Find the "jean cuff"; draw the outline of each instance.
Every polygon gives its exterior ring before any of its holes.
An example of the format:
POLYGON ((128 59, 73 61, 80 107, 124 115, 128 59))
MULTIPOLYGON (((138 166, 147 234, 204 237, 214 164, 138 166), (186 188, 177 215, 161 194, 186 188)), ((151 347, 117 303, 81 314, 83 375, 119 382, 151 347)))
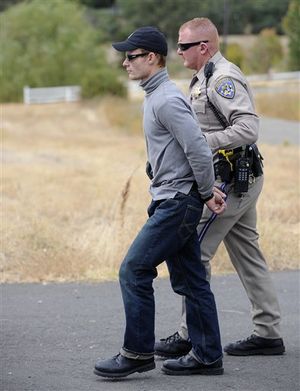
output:
POLYGON ((131 351, 123 347, 122 347, 120 351, 120 354, 125 357, 130 359, 141 360, 146 360, 150 359, 154 357, 154 352, 152 353, 140 353, 131 351))
POLYGON ((222 359, 223 355, 221 353, 220 357, 219 357, 215 360, 210 362, 206 362, 201 359, 194 350, 193 348, 188 354, 194 358, 194 359, 200 363, 205 365, 209 365, 213 364, 219 360, 222 359))

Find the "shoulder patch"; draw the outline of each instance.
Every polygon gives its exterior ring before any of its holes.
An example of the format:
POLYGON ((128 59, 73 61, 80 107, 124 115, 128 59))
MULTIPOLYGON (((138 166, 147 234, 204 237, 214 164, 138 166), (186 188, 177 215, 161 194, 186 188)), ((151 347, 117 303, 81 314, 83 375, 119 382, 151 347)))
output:
POLYGON ((235 95, 235 87, 233 82, 231 78, 224 78, 218 82, 215 88, 216 92, 223 97, 229 99, 233 99, 235 95))

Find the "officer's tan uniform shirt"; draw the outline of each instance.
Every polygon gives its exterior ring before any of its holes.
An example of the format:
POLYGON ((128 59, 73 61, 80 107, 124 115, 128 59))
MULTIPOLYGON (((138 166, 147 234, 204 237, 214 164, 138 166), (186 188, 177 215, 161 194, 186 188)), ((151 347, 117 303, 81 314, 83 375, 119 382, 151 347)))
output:
POLYGON ((224 129, 207 103, 206 90, 206 80, 204 74, 204 67, 196 74, 198 81, 191 87, 190 96, 192 105, 197 115, 200 125, 202 131, 205 135, 207 141, 213 152, 219 149, 232 149, 243 145, 255 143, 258 139, 259 119, 254 110, 254 106, 253 97, 246 79, 238 67, 224 58, 219 51, 209 60, 215 64, 213 75, 209 79, 207 92, 210 100, 230 125, 224 129))

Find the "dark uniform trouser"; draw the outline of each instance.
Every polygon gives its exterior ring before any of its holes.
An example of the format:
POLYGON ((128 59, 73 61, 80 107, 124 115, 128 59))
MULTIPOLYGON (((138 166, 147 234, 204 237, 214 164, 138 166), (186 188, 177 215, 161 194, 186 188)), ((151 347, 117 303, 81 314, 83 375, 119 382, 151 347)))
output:
MULTIPOLYGON (((267 338, 276 338, 280 337, 280 331, 279 327, 280 317, 280 309, 276 293, 269 273, 267 264, 258 244, 258 234, 256 228, 256 204, 263 185, 263 177, 257 177, 254 184, 249 185, 249 191, 242 197, 237 196, 229 187, 227 202, 227 208, 223 215, 217 217, 210 227, 205 235, 201 244, 201 254, 202 262, 205 264, 208 275, 208 279, 210 279, 210 261, 215 254, 220 243, 223 241, 230 257, 232 263, 236 270, 245 289, 252 306, 252 317, 254 325, 254 334, 267 338)), ((183 338, 187 339, 188 335, 185 318, 185 305, 183 300, 182 322, 179 332, 183 338)), ((198 228, 199 233, 203 226, 212 214, 206 207, 198 228)))

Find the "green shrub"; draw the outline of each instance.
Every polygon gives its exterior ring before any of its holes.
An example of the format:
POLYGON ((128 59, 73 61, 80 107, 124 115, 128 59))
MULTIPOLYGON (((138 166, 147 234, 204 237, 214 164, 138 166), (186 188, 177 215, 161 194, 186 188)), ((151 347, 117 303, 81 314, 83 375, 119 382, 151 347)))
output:
POLYGON ((118 79, 118 71, 107 63, 105 51, 99 46, 100 37, 96 30, 90 26, 84 16, 84 8, 73 1, 67 0, 53 0, 49 1, 31 0, 12 7, 0 15, 1 33, 0 67, 2 71, 0 81, 0 102, 21 101, 23 88, 26 85, 33 87, 68 85, 82 85, 83 96, 88 97, 110 93, 121 95, 125 95, 125 88, 118 79))
POLYGON ((283 58, 283 51, 279 37, 276 33, 274 29, 270 28, 262 30, 258 36, 254 45, 249 51, 249 55, 247 60, 245 63, 246 71, 250 73, 268 73, 272 68, 276 69, 276 66, 279 65, 283 58))
POLYGON ((289 38, 289 70, 296 71, 300 69, 300 25, 299 21, 300 9, 300 0, 292 0, 289 5, 288 11, 283 21, 283 27, 289 38))
POLYGON ((239 44, 235 43, 230 43, 232 44, 228 44, 226 48, 226 57, 227 59, 235 64, 242 69, 243 68, 244 58, 244 53, 242 48, 239 44))

